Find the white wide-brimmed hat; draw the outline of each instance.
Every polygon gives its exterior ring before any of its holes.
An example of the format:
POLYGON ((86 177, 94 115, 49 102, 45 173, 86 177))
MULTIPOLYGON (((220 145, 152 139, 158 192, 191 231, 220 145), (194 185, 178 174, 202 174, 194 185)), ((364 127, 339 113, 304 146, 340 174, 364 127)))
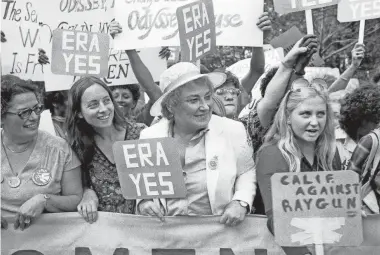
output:
POLYGON ((201 74, 199 68, 195 65, 191 63, 187 62, 181 62, 172 66, 163 72, 160 77, 160 87, 164 94, 155 102, 151 108, 150 113, 153 116, 158 116, 162 115, 162 109, 161 104, 163 100, 170 92, 191 81, 198 79, 202 77, 207 77, 213 85, 215 87, 224 83, 226 79, 226 75, 222 73, 218 72, 211 73, 205 74, 201 74))

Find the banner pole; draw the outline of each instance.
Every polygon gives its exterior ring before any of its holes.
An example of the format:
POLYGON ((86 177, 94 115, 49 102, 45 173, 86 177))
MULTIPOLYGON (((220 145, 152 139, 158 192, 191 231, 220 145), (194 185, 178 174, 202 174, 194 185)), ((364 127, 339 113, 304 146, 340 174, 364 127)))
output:
POLYGON ((364 43, 364 39, 365 25, 365 20, 361 20, 360 23, 359 33, 359 37, 358 42, 362 44, 364 43))
POLYGON ((307 29, 307 34, 314 34, 313 22, 312 11, 313 10, 305 10, 306 21, 307 29))
POLYGON ((201 64, 200 59, 198 59, 195 64, 196 64, 196 65, 200 70, 200 66, 201 64))

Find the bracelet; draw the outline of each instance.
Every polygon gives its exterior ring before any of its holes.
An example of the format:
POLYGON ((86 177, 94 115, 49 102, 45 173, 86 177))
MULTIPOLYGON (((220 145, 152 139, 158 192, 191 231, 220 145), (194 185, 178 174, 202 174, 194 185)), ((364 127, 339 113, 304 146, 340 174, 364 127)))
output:
POLYGON ((349 81, 349 79, 345 78, 342 76, 339 77, 339 78, 347 82, 349 81))

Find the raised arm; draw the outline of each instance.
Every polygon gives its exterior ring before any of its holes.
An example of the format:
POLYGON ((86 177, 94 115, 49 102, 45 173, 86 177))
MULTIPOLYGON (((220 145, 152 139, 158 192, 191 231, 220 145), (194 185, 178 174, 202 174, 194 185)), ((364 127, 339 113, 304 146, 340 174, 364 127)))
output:
POLYGON ((353 76, 360 65, 365 56, 365 48, 364 44, 361 44, 357 43, 354 47, 352 51, 352 60, 351 64, 339 78, 330 86, 328 90, 330 94, 331 93, 337 91, 342 90, 346 88, 350 80, 353 76))

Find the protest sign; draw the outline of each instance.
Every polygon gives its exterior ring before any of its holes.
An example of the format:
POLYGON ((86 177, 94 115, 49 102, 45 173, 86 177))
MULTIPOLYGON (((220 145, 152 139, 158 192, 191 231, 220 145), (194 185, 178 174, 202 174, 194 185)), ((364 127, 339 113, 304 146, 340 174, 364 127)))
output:
POLYGON ((281 47, 284 49, 285 53, 288 53, 292 48, 296 42, 297 42, 304 36, 296 26, 294 26, 288 30, 277 37, 273 38, 270 42, 270 46, 271 45, 275 48, 281 47))
POLYGON ((272 176, 271 181, 272 189, 273 211, 274 226, 276 242, 281 245, 288 246, 306 245, 315 243, 319 245, 328 243, 334 246, 353 246, 358 245, 363 241, 362 228, 360 186, 358 176, 354 171, 335 171, 333 172, 312 172, 290 173, 278 173, 272 176))
POLYGON ((274 7, 276 12, 280 14, 284 14, 288 13, 301 11, 314 9, 333 5, 338 4, 340 0, 274 0, 274 7))
POLYGON ((57 29, 53 32, 52 51, 51 69, 53 74, 72 75, 79 75, 77 76, 90 75, 100 77, 105 77, 108 73, 108 61, 109 41, 109 37, 107 34, 97 33, 78 31, 57 29))
POLYGON ((380 18, 380 0, 341 0, 338 6, 338 22, 349 22, 356 21, 373 19, 380 18))
MULTIPOLYGON (((148 1, 135 1, 115 0, 115 17, 120 23, 123 28, 123 32, 115 37, 115 49, 128 49, 163 46, 179 46, 180 42, 178 34, 178 24, 176 16, 176 8, 197 1, 195 0, 167 1, 166 0, 148 1)), ((217 45, 250 46, 255 46, 259 47, 263 45, 263 33, 256 25, 259 16, 263 13, 264 0, 215 0, 214 5, 217 45)))
POLYGON ((200 59, 204 56, 216 51, 216 42, 215 21, 214 10, 212 0, 204 0, 182 6, 177 9, 176 14, 178 22, 181 50, 181 60, 185 62, 194 62, 200 59))
MULTIPOLYGON (((19 255, 23 254, 34 255, 129 255, 241 255, 245 254, 266 255, 285 255, 284 251, 274 242, 274 238, 267 229, 267 218, 263 216, 247 215, 243 223, 233 227, 227 227, 219 223, 220 216, 192 217, 181 216, 177 217, 166 217, 164 224, 156 218, 116 213, 98 212, 98 219, 94 224, 89 224, 76 212, 70 213, 58 213, 44 214, 34 220, 32 225, 24 231, 14 230, 11 224, 7 230, 1 230, 2 244, 1 255, 19 255)), ((370 215, 362 220, 365 239, 359 247, 334 247, 326 245, 325 250, 326 255, 376 255, 380 249, 380 215, 370 215)), ((294 250, 291 254, 299 254, 294 250)))
POLYGON ((186 197, 186 189, 183 177, 177 146, 173 138, 161 138, 157 139, 147 139, 128 141, 124 141, 116 142, 113 146, 113 150, 123 196, 128 199, 163 198, 181 198, 186 197))
POLYGON ((365 24, 365 20, 372 19, 380 18, 380 0, 341 0, 338 6, 338 18, 339 22, 345 22, 360 21, 359 34, 359 43, 363 43, 364 41, 365 24))
POLYGON ((37 9, 35 5, 36 1, 26 0, 19 0, 17 1, 2 1, 1 5, 2 23, 1 29, 4 33, 7 41, 1 43, 2 75, 7 74, 12 74, 24 79, 31 79, 37 81, 44 81, 44 72, 47 68, 38 63, 38 49, 40 47, 40 42, 41 28, 38 23, 37 9))
MULTIPOLYGON (((33 1, 33 7, 36 12, 36 25, 38 23, 40 43, 39 45, 34 52, 37 63, 38 53, 37 48, 42 48, 47 52, 47 56, 51 59, 50 50, 52 46, 52 41, 53 31, 57 29, 63 29, 88 32, 109 33, 111 21, 114 20, 114 0, 90 1, 51 0, 47 1, 33 1)), ((115 50, 112 46, 113 44, 111 39, 108 60, 108 74, 101 79, 109 86, 131 84, 137 83, 137 80, 130 66, 130 62, 124 50, 115 50)), ((36 74, 39 68, 44 68, 45 87, 46 91, 69 90, 74 81, 80 77, 72 76, 58 76, 52 73, 49 65, 42 66, 38 64, 35 67, 36 74)), ((139 50, 139 46, 137 50, 142 60, 152 74, 154 81, 159 81, 159 76, 166 68, 166 60, 162 59, 158 56, 160 49, 156 48, 145 49, 139 50)), ((4 27, 4 23, 2 30, 8 29, 14 32, 15 27, 11 26, 4 27)), ((32 32, 28 39, 34 39, 32 32)), ((17 0, 17 6, 19 2, 27 1, 23 0, 17 0)), ((11 44, 13 40, 8 40, 7 43, 11 44)), ((29 63, 29 71, 33 66, 29 63)), ((11 60, 9 63, 13 63, 13 54, 11 60)))

